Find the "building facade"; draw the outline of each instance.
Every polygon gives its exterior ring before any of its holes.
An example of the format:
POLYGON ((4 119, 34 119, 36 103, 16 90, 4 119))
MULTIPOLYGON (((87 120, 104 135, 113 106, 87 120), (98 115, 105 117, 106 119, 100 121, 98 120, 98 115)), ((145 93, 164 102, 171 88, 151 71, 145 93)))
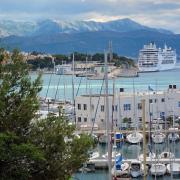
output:
MULTIPOLYGON (((121 129, 123 121, 128 120, 135 128, 142 120, 142 105, 141 100, 144 99, 145 101, 146 123, 151 120, 160 118, 165 119, 165 117, 174 115, 180 117, 180 89, 176 89, 176 86, 171 85, 166 91, 150 92, 141 92, 131 93, 123 92, 115 93, 114 96, 112 94, 108 96, 109 104, 109 120, 113 122, 114 126, 121 129)), ((106 123, 105 112, 106 108, 105 99, 105 95, 91 94, 93 95, 83 95, 76 97, 75 102, 75 110, 77 126, 79 127, 82 125, 89 125, 90 127, 94 124, 98 125, 98 129, 106 129, 106 123)))

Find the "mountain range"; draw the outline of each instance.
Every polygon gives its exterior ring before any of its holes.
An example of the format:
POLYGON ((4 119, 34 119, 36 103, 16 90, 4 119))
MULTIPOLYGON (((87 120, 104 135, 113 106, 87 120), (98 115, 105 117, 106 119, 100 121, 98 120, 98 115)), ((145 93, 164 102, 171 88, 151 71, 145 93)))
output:
POLYGON ((53 20, 33 21, 29 22, 25 21, 13 21, 7 20, 0 21, 0 45, 10 50, 14 48, 19 48, 24 51, 36 51, 50 53, 70 53, 74 51, 92 53, 99 52, 103 52, 107 47, 109 41, 111 40, 113 44, 113 51, 119 54, 133 57, 137 57, 139 49, 141 49, 143 45, 153 41, 159 46, 163 46, 164 43, 176 49, 179 54, 180 52, 180 35, 174 33, 168 30, 162 29, 158 29, 145 26, 138 23, 130 19, 122 19, 113 21, 106 22, 84 21, 63 21, 53 20))

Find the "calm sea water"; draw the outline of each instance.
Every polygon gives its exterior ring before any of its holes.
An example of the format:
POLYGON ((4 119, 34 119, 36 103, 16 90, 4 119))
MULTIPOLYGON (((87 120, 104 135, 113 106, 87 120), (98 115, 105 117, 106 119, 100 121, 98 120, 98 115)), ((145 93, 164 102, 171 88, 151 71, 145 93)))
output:
MULTIPOLYGON (((136 91, 140 91, 145 90, 145 92, 148 88, 148 86, 151 86, 155 90, 157 85, 157 90, 162 90, 167 89, 169 84, 176 84, 180 89, 180 69, 176 69, 176 70, 160 72, 145 73, 141 73, 140 72, 139 77, 131 78, 119 78, 115 80, 115 85, 116 91, 119 91, 119 88, 124 88, 126 92, 127 91, 132 91, 133 85, 133 79, 134 81, 136 91)), ((44 74, 42 78, 43 78, 43 89, 40 94, 42 96, 46 96, 50 97, 59 99, 64 100, 64 97, 67 101, 72 99, 72 78, 71 76, 67 76, 57 75, 53 74, 52 76, 49 74, 44 74)), ((84 76, 83 78, 79 77, 75 77, 74 80, 74 84, 75 90, 74 92, 75 96, 78 95, 90 93, 90 91, 93 93, 99 93, 102 85, 103 80, 87 80, 84 76)), ((112 92, 113 82, 112 80, 109 80, 109 92, 112 92)), ((34 78, 38 75, 32 73, 32 78, 34 78)))
MULTIPOLYGON (((160 72, 144 73, 139 73, 139 77, 133 78, 119 78, 115 80, 115 87, 117 91, 121 88, 123 88, 127 91, 132 91, 133 85, 133 80, 135 85, 136 91, 146 91, 150 85, 152 89, 163 90, 167 89, 169 84, 176 84, 179 89, 180 87, 180 69, 176 69, 176 70, 160 72)), ((65 76, 45 74, 42 76, 43 80, 43 88, 39 96, 45 96, 59 99, 64 100, 64 99, 68 100, 72 100, 72 76, 65 76)), ((74 78, 75 92, 75 96, 78 95, 90 93, 99 93, 102 85, 103 80, 87 80, 86 78, 76 77, 74 78)), ((142 153, 142 146, 134 145, 130 145, 123 143, 118 146, 118 151, 121 152, 124 158, 136 158, 138 154, 142 153)), ((104 180, 108 179, 107 171, 98 171, 94 173, 78 173, 74 175, 74 179, 83 180, 104 180)), ((169 147, 172 148, 173 144, 168 147, 166 143, 156 146, 156 150, 158 154, 163 151, 167 151, 169 147)), ((180 158, 180 143, 176 143, 174 146, 174 149, 169 149, 174 152, 177 158, 180 158)), ((102 154, 106 153, 106 147, 98 146, 96 150, 98 150, 102 156, 102 154)), ((109 80, 109 91, 112 92, 112 88, 113 84, 112 80, 109 80)), ((171 179, 170 176, 164 176, 157 179, 166 180, 171 179)), ((31 75, 33 79, 38 75, 34 73, 31 75)), ((148 176, 148 180, 155 179, 152 177, 148 176)), ((154 151, 154 147, 153 148, 154 151)))

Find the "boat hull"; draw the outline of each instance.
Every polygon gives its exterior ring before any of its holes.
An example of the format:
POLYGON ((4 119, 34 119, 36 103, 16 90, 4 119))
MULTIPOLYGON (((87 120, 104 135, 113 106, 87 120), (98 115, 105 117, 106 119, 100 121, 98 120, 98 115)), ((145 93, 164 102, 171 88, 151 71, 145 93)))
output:
POLYGON ((163 164, 157 163, 159 164, 152 164, 151 169, 150 167, 150 171, 151 175, 156 176, 163 176, 166 172, 166 166, 163 164))

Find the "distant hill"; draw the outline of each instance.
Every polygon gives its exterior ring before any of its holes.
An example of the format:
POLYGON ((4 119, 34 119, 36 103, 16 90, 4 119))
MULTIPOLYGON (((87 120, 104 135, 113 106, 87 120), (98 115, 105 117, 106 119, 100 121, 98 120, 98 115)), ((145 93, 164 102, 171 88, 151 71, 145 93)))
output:
POLYGON ((4 27, 2 22, 0 22, 0 35, 4 36, 0 40, 0 45, 10 50, 17 47, 24 51, 36 51, 50 53, 63 53, 67 54, 76 51, 80 52, 89 53, 103 52, 107 47, 110 40, 113 42, 113 51, 119 54, 133 57, 137 57, 139 49, 143 48, 143 45, 153 41, 156 42, 157 46, 162 47, 165 43, 169 46, 176 49, 178 54, 180 54, 180 35, 171 32, 167 30, 161 29, 150 28, 139 24, 129 19, 121 19, 123 20, 109 21, 111 22, 102 23, 91 21, 83 21, 67 22, 61 21, 47 20, 39 22, 17 22, 17 23, 9 21, 8 24, 5 20, 4 27))

